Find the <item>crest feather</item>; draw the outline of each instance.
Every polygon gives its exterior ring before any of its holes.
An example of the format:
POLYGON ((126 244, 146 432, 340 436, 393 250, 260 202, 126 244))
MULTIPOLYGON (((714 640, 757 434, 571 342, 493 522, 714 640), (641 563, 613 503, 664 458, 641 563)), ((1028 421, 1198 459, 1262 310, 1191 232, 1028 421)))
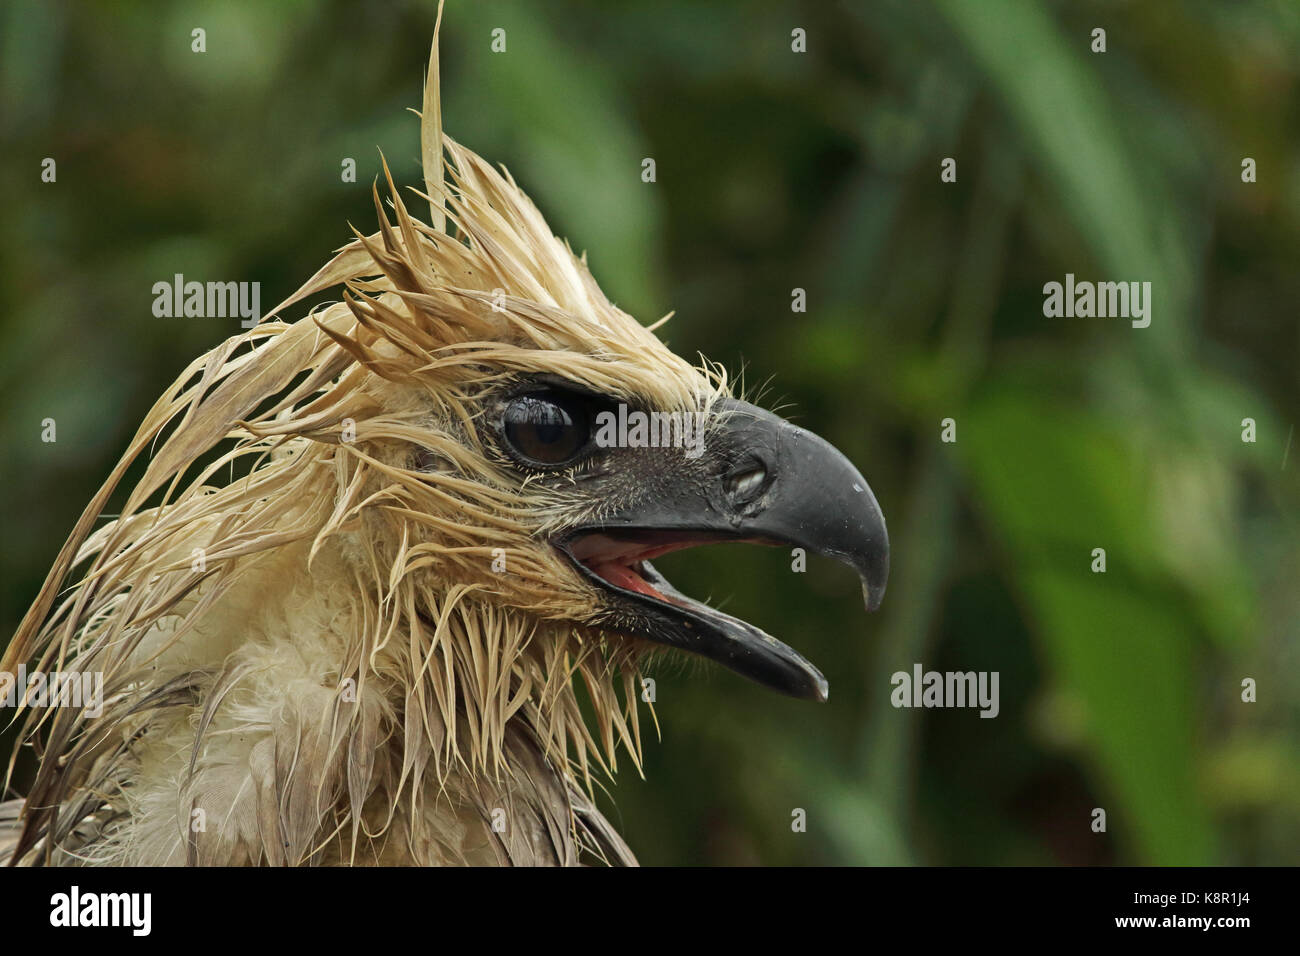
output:
POLYGON ((192 362, 150 410, 122 458, 82 514, 0 662, 0 671, 80 669, 104 674, 105 710, 18 708, 27 742, 41 741, 42 758, 14 840, 0 804, 0 843, 26 861, 279 863, 385 861, 398 845, 414 859, 477 860, 480 853, 540 861, 538 846, 470 839, 495 805, 526 806, 548 837, 547 860, 571 863, 579 847, 619 861, 632 858, 589 801, 593 769, 613 773, 620 748, 638 765, 641 740, 634 680, 641 647, 574 624, 590 599, 584 582, 540 539, 575 516, 563 494, 520 479, 488 451, 475 402, 516 375, 551 373, 657 409, 704 410, 728 388, 720 368, 694 368, 606 298, 583 261, 557 237, 515 181, 442 132, 436 30, 420 115, 427 225, 411 217, 385 163, 387 207, 373 187, 378 231, 359 233, 261 323, 192 362), (117 515, 92 532, 125 475, 154 449, 117 515), (341 297, 293 321, 278 316, 330 287, 341 297), (205 805, 222 824, 205 835, 187 830, 188 813, 205 805), (141 782, 178 754, 186 759, 156 791, 141 782), (238 760, 222 748, 236 739, 255 742, 238 760), (489 570, 498 552, 509 562, 509 581, 489 570), (577 683, 590 703, 591 726, 579 706, 577 683))

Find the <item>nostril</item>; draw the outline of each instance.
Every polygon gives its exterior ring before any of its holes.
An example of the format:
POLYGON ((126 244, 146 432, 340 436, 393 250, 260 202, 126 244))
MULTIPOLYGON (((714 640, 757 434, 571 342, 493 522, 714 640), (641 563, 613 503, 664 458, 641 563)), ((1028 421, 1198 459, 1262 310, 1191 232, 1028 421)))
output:
POLYGON ((728 494, 738 498, 746 498, 757 492, 765 481, 767 473, 765 468, 759 463, 727 478, 725 484, 728 494))

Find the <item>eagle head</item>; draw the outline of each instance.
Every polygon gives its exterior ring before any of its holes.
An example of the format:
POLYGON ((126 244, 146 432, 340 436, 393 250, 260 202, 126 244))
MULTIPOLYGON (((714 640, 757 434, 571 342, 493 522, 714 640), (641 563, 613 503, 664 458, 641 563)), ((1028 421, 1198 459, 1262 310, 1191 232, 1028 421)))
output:
MULTIPOLYGON (((448 860, 473 857, 452 835, 500 803, 555 804, 491 780, 588 777, 591 762, 613 770, 620 743, 639 760, 637 673, 645 656, 663 648, 701 656, 785 694, 824 701, 828 684, 812 663, 762 629, 678 592, 651 563, 666 552, 719 541, 802 548, 847 562, 860 576, 868 609, 881 602, 890 561, 885 521, 867 480, 828 442, 730 394, 724 371, 674 355, 650 328, 613 305, 512 179, 441 132, 435 48, 425 96, 422 137, 428 223, 414 217, 384 164, 387 206, 374 188, 378 230, 356 237, 260 324, 198 358, 152 408, 113 474, 86 510, 4 658, 7 664, 74 662, 105 675, 105 710, 31 714, 28 731, 51 738, 26 806, 20 855, 39 845, 114 861, 300 862, 318 858, 331 833, 380 834, 400 820, 411 860, 434 842, 448 860), (110 522, 100 513, 137 461, 144 471, 110 522), (186 830, 187 814, 201 808, 222 826, 200 837, 186 830), (305 299, 333 289, 336 295, 294 319, 281 318, 305 299)), ((573 790, 561 786, 559 804, 576 807, 573 790)))

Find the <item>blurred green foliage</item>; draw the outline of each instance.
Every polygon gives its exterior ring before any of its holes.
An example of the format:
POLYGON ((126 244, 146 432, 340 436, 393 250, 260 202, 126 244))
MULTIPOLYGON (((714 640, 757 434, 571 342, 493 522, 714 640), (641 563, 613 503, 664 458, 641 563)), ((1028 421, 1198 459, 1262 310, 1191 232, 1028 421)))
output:
MULTIPOLYGON (((805 651, 832 681, 827 707, 789 701, 692 661, 666 661, 655 671, 662 742, 647 744, 644 780, 624 765, 611 814, 645 863, 1295 863, 1300 845, 1300 451, 1297 447, 1300 280, 1300 7, 1289 0, 1098 2, 887 0, 854 3, 518 2, 451 3, 442 39, 445 128, 457 139, 510 168, 619 304, 648 321, 676 309, 664 333, 674 348, 744 368, 747 387, 835 443, 863 468, 891 521, 895 570, 883 612, 865 619, 851 573, 817 559, 799 576, 783 551, 716 547, 663 560, 664 570, 688 593, 708 595, 805 651), (1000 671, 1001 715, 893 709, 889 675, 918 661, 931 669, 1000 671), (1153 283, 1153 324, 1042 317, 1042 285, 1065 275, 1153 283), (941 158, 958 159, 958 182, 940 183, 941 158), (1092 807, 1108 809, 1108 832, 1090 832, 1092 807), (1242 678, 1258 680, 1258 703, 1240 702, 1242 678), (939 443, 939 421, 956 420, 958 442, 939 443), (808 833, 790 832, 794 807, 808 810, 808 833), (808 53, 791 53, 792 28, 807 30, 808 53), (1240 181, 1244 156, 1258 161, 1258 183, 1240 181), (1107 550, 1106 574, 1089 572, 1094 547, 1107 550), (794 287, 807 289, 808 312, 790 312, 794 287), (1089 52, 1096 26, 1107 29, 1107 53, 1089 52), (645 156, 656 158, 658 182, 640 182, 645 156), (506 29, 507 53, 490 52, 493 28, 506 29), (1258 443, 1240 441, 1245 417, 1258 422, 1258 443)), ((382 148, 400 182, 419 185, 417 107, 435 2, 205 2, 137 4, 9 3, 0 10, 0 169, 5 197, 0 288, 4 623, 12 631, 75 519, 157 394, 191 358, 237 331, 230 321, 153 318, 151 285, 172 276, 261 281, 265 308, 296 287, 373 215, 369 190, 382 148), (43 418, 58 420, 58 444, 38 440, 43 418), (58 183, 40 182, 42 158, 57 159, 58 183), (358 183, 340 182, 342 158, 357 159, 358 183), (190 52, 192 28, 207 30, 207 53, 190 52)))

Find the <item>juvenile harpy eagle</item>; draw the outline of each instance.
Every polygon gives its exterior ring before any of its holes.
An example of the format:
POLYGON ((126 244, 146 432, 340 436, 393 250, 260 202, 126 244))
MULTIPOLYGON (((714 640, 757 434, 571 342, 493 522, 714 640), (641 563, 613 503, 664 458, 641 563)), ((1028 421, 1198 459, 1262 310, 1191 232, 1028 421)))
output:
POLYGON ((790 695, 824 700, 827 683, 804 657, 759 629, 677 593, 648 560, 694 543, 742 540, 804 548, 843 559, 860 573, 869 608, 882 597, 889 559, 884 520, 866 480, 828 443, 730 395, 721 369, 692 367, 608 299, 511 178, 441 133, 435 44, 423 110, 423 158, 432 225, 415 220, 388 176, 389 211, 375 194, 380 230, 347 246, 275 313, 339 284, 342 300, 294 321, 268 320, 196 360, 152 408, 123 458, 84 512, 0 663, 0 671, 102 673, 103 707, 43 706, 38 694, 17 709, 40 763, 25 800, 0 805, 0 858, 28 864, 386 864, 634 862, 631 852, 591 803, 592 771, 613 772, 621 745, 636 763, 641 743, 638 665, 655 648, 688 650, 790 695), (595 422, 619 407, 704 422, 702 448, 602 446, 595 422), (113 521, 99 517, 134 462, 145 466, 113 521), (591 703, 589 720, 580 713, 578 684, 591 703))

